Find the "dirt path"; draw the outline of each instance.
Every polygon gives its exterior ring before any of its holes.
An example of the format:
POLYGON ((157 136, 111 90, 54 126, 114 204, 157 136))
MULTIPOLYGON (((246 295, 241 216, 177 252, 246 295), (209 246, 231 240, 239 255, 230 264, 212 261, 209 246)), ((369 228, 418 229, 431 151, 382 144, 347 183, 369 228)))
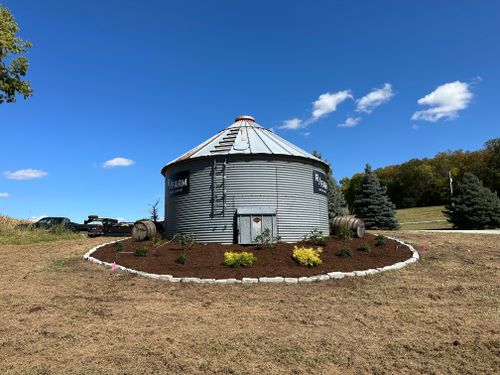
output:
POLYGON ((436 373, 493 374, 499 367, 500 250, 497 236, 394 232, 393 234, 416 245, 425 243, 429 250, 422 253, 421 261, 404 269, 370 277, 347 279, 302 285, 218 285, 170 284, 111 271, 82 260, 81 256, 86 250, 107 239, 87 239, 29 246, 0 246, 0 374, 7 374, 293 374, 436 373))

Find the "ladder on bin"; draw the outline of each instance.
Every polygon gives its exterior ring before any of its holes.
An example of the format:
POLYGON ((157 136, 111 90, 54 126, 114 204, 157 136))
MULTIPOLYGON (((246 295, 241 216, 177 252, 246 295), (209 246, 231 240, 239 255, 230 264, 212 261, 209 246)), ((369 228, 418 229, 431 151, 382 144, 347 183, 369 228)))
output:
POLYGON ((226 187, 226 168, 227 162, 226 158, 222 159, 214 158, 213 163, 211 175, 211 217, 220 216, 224 216, 226 209, 226 198, 227 194, 226 187))

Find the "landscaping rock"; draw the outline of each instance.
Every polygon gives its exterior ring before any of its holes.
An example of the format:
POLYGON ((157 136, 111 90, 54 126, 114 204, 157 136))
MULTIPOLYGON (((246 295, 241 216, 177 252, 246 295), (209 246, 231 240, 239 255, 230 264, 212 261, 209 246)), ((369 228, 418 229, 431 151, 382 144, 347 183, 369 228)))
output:
POLYGON ((330 279, 341 279, 345 277, 344 273, 340 272, 332 272, 327 274, 328 275, 330 279))
POLYGON ((259 277, 259 282, 266 283, 280 283, 284 282, 284 278, 282 277, 261 277, 260 279, 259 277))
POLYGON ((312 279, 314 281, 323 281, 328 280, 331 278, 327 275, 314 275, 316 276, 311 276, 310 279, 312 279))
POLYGON ((313 282, 313 280, 309 277, 299 277, 298 282, 300 283, 309 282, 313 282))
POLYGON ((181 278, 181 282, 188 283, 200 283, 200 279, 198 278, 191 277, 187 277, 185 278, 181 278))
POLYGON ((200 279, 200 283, 207 284, 214 284, 216 280, 214 279, 200 279))

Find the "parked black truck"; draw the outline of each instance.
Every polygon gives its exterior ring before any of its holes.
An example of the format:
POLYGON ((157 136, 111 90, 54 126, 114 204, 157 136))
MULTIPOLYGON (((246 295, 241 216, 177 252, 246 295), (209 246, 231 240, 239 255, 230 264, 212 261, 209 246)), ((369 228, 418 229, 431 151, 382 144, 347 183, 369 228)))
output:
POLYGON ((76 232, 83 231, 88 231, 94 227, 93 225, 89 225, 72 222, 69 218, 65 217, 43 217, 34 223, 26 224, 20 224, 20 227, 25 228, 29 227, 39 229, 43 229, 47 230, 58 226, 63 227, 68 230, 76 232))

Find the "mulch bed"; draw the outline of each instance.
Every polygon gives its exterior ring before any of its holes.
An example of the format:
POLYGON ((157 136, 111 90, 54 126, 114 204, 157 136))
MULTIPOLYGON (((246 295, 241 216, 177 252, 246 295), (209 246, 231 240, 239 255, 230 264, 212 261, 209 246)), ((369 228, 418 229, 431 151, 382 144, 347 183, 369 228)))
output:
MULTIPOLYGON (((279 243, 269 248, 257 249, 253 246, 210 244, 195 244, 191 249, 184 251, 180 245, 174 242, 163 241, 157 248, 150 241, 136 242, 132 239, 124 240, 123 250, 117 252, 117 248, 113 243, 98 249, 91 255, 99 260, 118 264, 133 269, 151 273, 172 275, 176 277, 223 278, 263 277, 271 277, 275 276, 294 277, 317 275, 338 271, 345 272, 370 269, 386 266, 408 259, 412 254, 408 249, 395 241, 386 238, 385 244, 381 246, 375 246, 375 236, 371 234, 366 234, 362 239, 341 240, 333 236, 328 237, 321 256, 322 264, 315 267, 307 267, 299 265, 291 256, 295 244, 279 243), (228 251, 246 251, 251 252, 257 257, 257 261, 250 268, 231 268, 223 265, 224 255, 228 251), (341 257, 336 254, 343 248, 348 248, 352 250, 352 257, 341 257), (134 251, 139 248, 144 248, 148 250, 146 257, 137 257, 134 251), (360 246, 367 242, 371 248, 371 254, 359 250, 360 246), (188 263, 183 265, 175 262, 184 253, 188 259, 188 263)), ((296 245, 304 245, 311 247, 308 242, 301 242, 296 245)))
MULTIPOLYGON (((305 267, 298 264, 291 256, 295 244, 279 243, 270 248, 258 249, 253 246, 210 244, 195 244, 191 249, 184 251, 180 245, 175 242, 163 241, 157 248, 149 241, 137 242, 132 239, 124 240, 123 251, 117 251, 115 244, 109 244, 98 249, 91 256, 103 261, 117 264, 140 271, 177 277, 221 278, 266 277, 280 276, 287 277, 295 277, 317 275, 338 271, 344 272, 357 271, 387 266, 410 258, 412 254, 405 246, 387 238, 383 246, 375 246, 375 236, 371 234, 366 234, 362 239, 342 240, 332 236, 328 238, 321 256, 322 264, 316 267, 305 267), (250 268, 231 268, 223 265, 225 251, 250 251, 257 257, 257 261, 250 268), (352 257, 341 257, 336 255, 339 250, 345 248, 352 249, 352 257), (148 250, 146 257, 137 257, 134 251, 139 248, 144 248, 148 250), (371 253, 360 251, 358 247, 367 242, 371 248, 371 253), (183 254, 188 258, 188 264, 180 264, 175 261, 183 254)), ((301 242, 296 244, 311 247, 311 243, 301 242)))

